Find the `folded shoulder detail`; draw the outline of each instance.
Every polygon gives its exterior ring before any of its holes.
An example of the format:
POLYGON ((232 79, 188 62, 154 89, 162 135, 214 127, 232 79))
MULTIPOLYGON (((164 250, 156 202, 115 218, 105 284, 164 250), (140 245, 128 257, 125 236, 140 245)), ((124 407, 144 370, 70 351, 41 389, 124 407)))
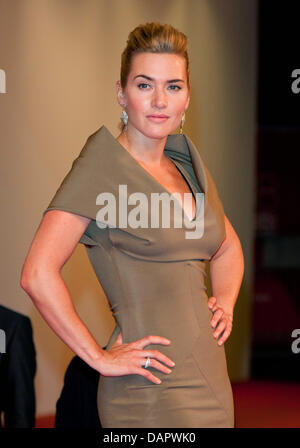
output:
MULTIPOLYGON (((147 187, 148 191, 158 186, 151 183, 151 178, 145 176, 144 170, 134 161, 132 156, 121 145, 104 124, 88 137, 80 153, 73 161, 70 169, 65 176, 46 209, 43 212, 43 216, 47 211, 55 209, 68 211, 95 220, 99 207, 95 201, 100 192, 109 192, 118 197, 120 184, 127 185, 128 195, 136 191, 143 191, 143 187, 147 187)), ((205 195, 205 201, 210 203, 220 214, 224 211, 214 182, 204 162, 192 140, 186 134, 169 134, 164 150, 168 156, 184 163, 192 165, 197 181, 205 195)))

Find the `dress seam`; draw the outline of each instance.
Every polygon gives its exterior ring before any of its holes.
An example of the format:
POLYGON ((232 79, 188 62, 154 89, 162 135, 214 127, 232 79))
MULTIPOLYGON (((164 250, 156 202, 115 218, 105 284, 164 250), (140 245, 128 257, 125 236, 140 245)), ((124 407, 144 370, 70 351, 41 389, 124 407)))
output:
POLYGON ((204 379, 205 379, 206 383, 212 392, 216 400, 217 400, 221 407, 225 412, 229 419, 231 418, 227 410, 224 406, 224 405, 220 400, 216 394, 216 393, 212 387, 210 383, 207 379, 206 375, 204 374, 202 370, 199 366, 198 362, 194 355, 194 352, 192 352, 192 354, 194 361, 195 362, 197 367, 204 379))
MULTIPOLYGON (((192 350, 191 354, 197 367, 204 379, 205 379, 206 383, 212 392, 215 398, 226 413, 226 414, 230 420, 230 416, 227 411, 223 404, 219 399, 211 385, 206 376, 200 368, 197 360, 194 355, 194 350, 192 350)), ((187 273, 188 274, 189 282, 189 289, 192 303, 193 305, 193 292, 191 288, 191 278, 189 270, 187 273)), ((196 321, 198 327, 201 333, 201 327, 199 324, 197 317, 195 316, 196 321)), ((186 263, 184 268, 188 269, 188 265, 186 263)), ((193 313, 194 311, 194 305, 193 307, 193 313)), ((204 325, 203 328, 207 328, 204 325)), ((198 338, 200 337, 199 335, 198 338)))
MULTIPOLYGON (((112 243, 111 249, 109 252, 107 251, 112 263, 115 267, 115 270, 118 276, 119 282, 120 286, 121 284, 122 298, 122 302, 124 305, 125 290, 124 285, 122 279, 120 275, 118 264, 115 259, 113 252, 113 248, 114 249, 116 250, 112 243)), ((127 329, 128 327, 128 323, 126 319, 125 320, 127 323, 127 329)), ((118 325, 118 323, 116 320, 116 324, 118 325)), ((109 234, 108 237, 110 241, 111 241, 109 237, 109 234)), ((121 333, 121 329, 120 327, 120 331, 121 333)), ((123 339, 123 334, 122 337, 123 339)))

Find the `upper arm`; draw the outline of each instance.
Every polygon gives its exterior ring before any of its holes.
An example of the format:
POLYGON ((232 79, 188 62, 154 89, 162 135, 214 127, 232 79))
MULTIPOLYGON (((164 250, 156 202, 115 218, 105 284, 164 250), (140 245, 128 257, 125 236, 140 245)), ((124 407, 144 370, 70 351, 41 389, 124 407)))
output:
POLYGON ((226 250, 234 244, 239 243, 239 239, 232 225, 226 215, 224 213, 225 231, 226 236, 222 243, 218 249, 214 254, 211 260, 215 259, 218 257, 226 250))
POLYGON ((72 254, 80 239, 92 219, 83 216, 60 210, 49 210, 43 217, 36 233, 30 247, 29 251, 25 260, 22 272, 22 280, 26 282, 30 275, 40 269, 51 270, 60 270, 72 254))

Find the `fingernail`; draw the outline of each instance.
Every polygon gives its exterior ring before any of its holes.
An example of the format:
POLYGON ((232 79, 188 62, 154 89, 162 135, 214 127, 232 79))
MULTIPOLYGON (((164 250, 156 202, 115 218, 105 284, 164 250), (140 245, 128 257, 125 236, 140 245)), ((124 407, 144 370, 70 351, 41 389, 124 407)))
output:
POLYGON ((170 364, 173 366, 175 366, 175 363, 173 362, 170 364))
POLYGON ((162 381, 161 380, 157 380, 157 384, 160 384, 162 381))

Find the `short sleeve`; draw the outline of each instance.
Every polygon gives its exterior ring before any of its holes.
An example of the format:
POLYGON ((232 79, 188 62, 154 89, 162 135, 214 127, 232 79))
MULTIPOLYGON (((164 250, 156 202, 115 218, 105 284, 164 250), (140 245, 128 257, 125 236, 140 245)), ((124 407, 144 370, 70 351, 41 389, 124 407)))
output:
MULTIPOLYGON (((77 158, 73 161, 70 169, 65 176, 56 192, 50 202, 48 206, 43 212, 43 217, 47 211, 56 209, 65 211, 89 218, 92 220, 96 220, 97 208, 96 199, 101 186, 97 180, 101 174, 101 157, 99 153, 99 148, 96 137, 97 132, 89 136, 85 144, 77 158)), ((97 244, 90 234, 90 230, 91 222, 82 236, 79 242, 84 244, 93 245, 97 244)))

